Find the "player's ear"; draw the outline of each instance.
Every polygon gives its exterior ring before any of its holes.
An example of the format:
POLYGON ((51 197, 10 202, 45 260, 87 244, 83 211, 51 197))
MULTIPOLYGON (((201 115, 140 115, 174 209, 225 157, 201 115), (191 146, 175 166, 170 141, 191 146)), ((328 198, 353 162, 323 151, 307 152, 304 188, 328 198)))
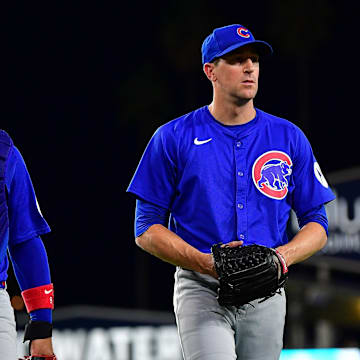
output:
POLYGON ((205 63, 203 67, 203 70, 209 80, 213 82, 214 81, 216 81, 216 76, 214 71, 215 67, 215 64, 213 63, 205 63))

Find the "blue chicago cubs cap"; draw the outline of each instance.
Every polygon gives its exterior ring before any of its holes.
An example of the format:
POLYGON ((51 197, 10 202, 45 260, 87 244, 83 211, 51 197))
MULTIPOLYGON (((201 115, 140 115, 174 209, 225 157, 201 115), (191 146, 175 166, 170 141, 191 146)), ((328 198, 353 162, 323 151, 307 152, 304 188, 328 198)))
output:
POLYGON ((218 28, 217 28, 205 39, 202 45, 202 63, 212 62, 211 61, 245 45, 252 44, 259 53, 259 55, 269 55, 273 53, 272 47, 265 41, 256 40, 249 30, 240 24, 235 24, 218 28))

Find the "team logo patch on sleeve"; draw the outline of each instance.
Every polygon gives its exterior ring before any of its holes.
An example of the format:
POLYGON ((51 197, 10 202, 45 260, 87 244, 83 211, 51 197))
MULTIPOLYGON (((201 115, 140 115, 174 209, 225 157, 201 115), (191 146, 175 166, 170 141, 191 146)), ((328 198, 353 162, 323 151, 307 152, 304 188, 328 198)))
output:
POLYGON ((279 200, 284 199, 288 192, 288 178, 292 172, 292 162, 290 156, 283 152, 274 150, 265 153, 259 156, 255 161, 252 170, 252 175, 255 186, 259 191, 268 197, 279 200))
POLYGON ((323 187, 328 188, 329 186, 324 176, 318 163, 319 162, 314 162, 314 172, 317 179, 321 184, 323 187))

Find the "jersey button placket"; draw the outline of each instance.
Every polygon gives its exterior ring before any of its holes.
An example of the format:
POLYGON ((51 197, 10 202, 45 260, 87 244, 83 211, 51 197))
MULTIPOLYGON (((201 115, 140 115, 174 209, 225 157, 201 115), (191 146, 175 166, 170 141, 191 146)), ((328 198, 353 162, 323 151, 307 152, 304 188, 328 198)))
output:
POLYGON ((246 163, 246 145, 243 140, 237 139, 234 143, 234 147, 235 165, 236 167, 235 172, 236 176, 235 180, 236 184, 236 201, 237 227, 237 236, 239 240, 245 240, 247 229, 246 230, 247 219, 246 198, 246 194, 247 184, 246 177, 244 171, 246 163))

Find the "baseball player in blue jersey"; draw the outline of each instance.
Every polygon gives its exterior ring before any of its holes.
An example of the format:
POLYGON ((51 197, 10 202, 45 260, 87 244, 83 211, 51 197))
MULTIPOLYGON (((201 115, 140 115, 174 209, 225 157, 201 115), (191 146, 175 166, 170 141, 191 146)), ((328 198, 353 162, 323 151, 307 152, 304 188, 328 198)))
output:
POLYGON ((213 99, 210 105, 202 107, 165 124, 157 129, 146 148, 128 189, 136 198, 135 232, 137 245, 159 258, 176 266, 174 293, 174 308, 183 355, 186 360, 222 359, 261 360, 278 359, 282 348, 286 301, 284 289, 265 301, 253 301, 242 306, 221 306, 217 300, 218 279, 211 250, 212 245, 221 242, 231 247, 257 244, 276 249, 288 266, 306 259, 321 249, 327 241, 328 224, 324 204, 334 199, 334 195, 322 173, 307 139, 301 130, 289 121, 269 114, 255 107, 254 101, 258 88, 260 60, 273 52, 269 43, 256 40, 248 29, 237 24, 215 29, 204 41, 202 47, 203 69, 213 88, 213 99), (301 229, 290 242, 286 234, 286 226, 291 209, 295 210, 301 229))
POLYGON ((13 360, 17 359, 16 346, 16 327, 14 314, 6 288, 7 272, 9 264, 9 254, 18 283, 20 287, 25 305, 30 316, 30 320, 25 330, 24 341, 29 340, 31 356, 25 358, 30 359, 47 360, 56 359, 52 346, 52 311, 54 304, 53 284, 51 282, 47 254, 40 235, 48 233, 50 229, 39 209, 30 177, 23 159, 19 151, 14 145, 12 140, 6 132, 0 130, 0 266, 0 359, 13 360))

